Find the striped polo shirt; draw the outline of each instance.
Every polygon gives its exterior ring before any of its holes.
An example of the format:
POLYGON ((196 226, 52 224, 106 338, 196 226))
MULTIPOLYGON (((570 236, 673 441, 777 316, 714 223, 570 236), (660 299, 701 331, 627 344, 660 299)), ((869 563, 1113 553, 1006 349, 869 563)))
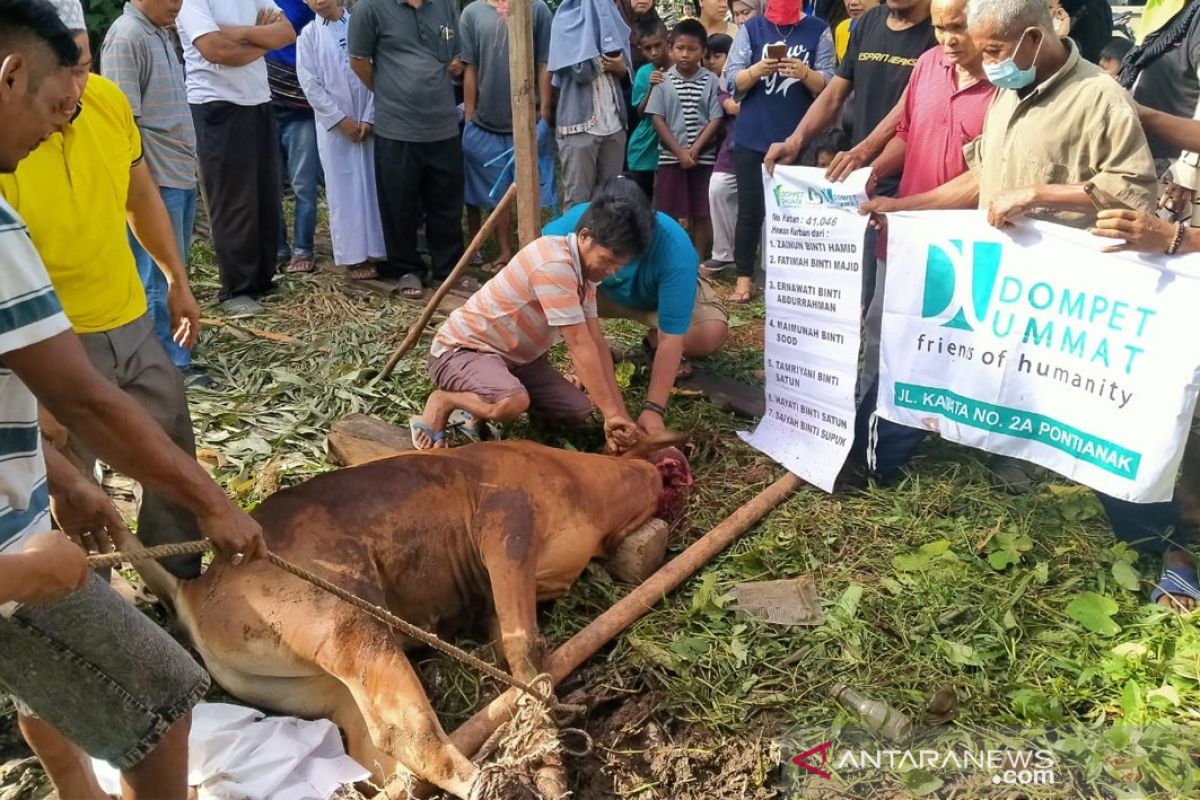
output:
POLYGON ((596 317, 596 284, 584 279, 575 234, 565 237, 543 236, 521 250, 514 259, 449 317, 437 331, 431 350, 433 358, 460 349, 499 354, 509 366, 520 366, 535 361, 558 341, 561 327, 578 324, 596 317))
POLYGON ((128 100, 142 137, 144 152, 148 166, 158 186, 179 189, 195 189, 197 182, 196 136, 186 94, 184 70, 173 41, 166 30, 155 25, 130 3, 126 3, 122 15, 110 27, 103 42, 99 63, 101 74, 116 84, 128 100))
MULTIPOLYGON (((31 534, 50 530, 49 496, 39 430, 37 399, 4 362, 5 354, 37 343, 69 330, 70 326, 50 282, 48 275, 18 215, 4 199, 0 197, 0 554, 16 553, 31 534)), ((0 604, 0 615, 6 616, 15 608, 15 604, 0 604)))
MULTIPOLYGON (((704 68, 699 68, 692 76, 682 76, 675 67, 671 67, 666 73, 664 80, 650 97, 644 114, 662 116, 680 146, 688 150, 711 120, 724 117, 718 100, 718 80, 715 74, 704 68)), ((712 137, 698 157, 697 164, 710 165, 715 164, 717 152, 717 137, 712 137)), ((678 164, 677 156, 661 141, 659 147, 659 164, 678 164)))

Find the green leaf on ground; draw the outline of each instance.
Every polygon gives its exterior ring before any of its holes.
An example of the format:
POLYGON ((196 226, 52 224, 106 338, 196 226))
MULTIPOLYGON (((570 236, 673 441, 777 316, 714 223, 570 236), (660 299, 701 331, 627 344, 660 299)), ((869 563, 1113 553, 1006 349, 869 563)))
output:
POLYGON ((928 771, 921 769, 915 769, 903 774, 901 779, 907 789, 917 796, 923 796, 931 794, 939 790, 943 785, 942 779, 928 771))
POLYGON ((1087 630, 1104 635, 1112 636, 1120 632, 1122 628, 1111 618, 1118 610, 1118 604, 1110 598, 1093 592, 1083 592, 1075 597, 1066 607, 1066 614, 1084 626, 1087 630))
POLYGON ((1125 561, 1118 561, 1113 563, 1111 570, 1114 581, 1125 590, 1133 592, 1138 590, 1140 576, 1135 568, 1129 563, 1125 561))

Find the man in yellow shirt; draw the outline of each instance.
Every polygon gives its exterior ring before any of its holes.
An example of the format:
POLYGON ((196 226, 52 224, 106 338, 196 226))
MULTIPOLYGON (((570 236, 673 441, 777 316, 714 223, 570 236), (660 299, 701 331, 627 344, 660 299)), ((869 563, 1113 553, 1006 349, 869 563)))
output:
MULTIPOLYGON (((0 193, 25 220, 30 236, 42 256, 68 318, 96 368, 140 403, 183 451, 194 456, 193 432, 182 377, 156 338, 126 232, 126 223, 167 277, 172 326, 177 341, 186 348, 194 344, 199 328, 199 308, 191 293, 171 222, 142 154, 140 136, 127 99, 115 84, 90 72, 91 58, 78 0, 55 0, 54 4, 84 53, 74 74, 76 94, 64 112, 59 129, 22 162, 14 174, 0 176, 0 193)), ((147 545, 196 540, 201 536, 194 516, 155 492, 145 492, 139 516, 139 535, 147 545)), ((163 563, 180 578, 196 577, 200 571, 200 556, 172 558, 163 563)), ((87 469, 96 460, 74 438, 71 445, 87 469)))

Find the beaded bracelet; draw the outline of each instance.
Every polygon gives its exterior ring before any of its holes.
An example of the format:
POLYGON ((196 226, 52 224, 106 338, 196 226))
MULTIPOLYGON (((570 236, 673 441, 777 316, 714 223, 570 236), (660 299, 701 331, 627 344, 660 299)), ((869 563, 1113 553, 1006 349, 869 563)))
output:
POLYGON ((1167 255, 1175 255, 1179 249, 1185 236, 1186 228, 1186 223, 1180 220, 1176 226, 1176 232, 1167 250, 1165 251, 1167 255))

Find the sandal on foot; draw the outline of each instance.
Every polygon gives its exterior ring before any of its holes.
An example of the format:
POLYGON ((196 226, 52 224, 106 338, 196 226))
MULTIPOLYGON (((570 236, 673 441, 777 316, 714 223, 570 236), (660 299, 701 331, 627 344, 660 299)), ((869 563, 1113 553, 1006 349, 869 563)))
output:
POLYGON ((462 409, 456 409, 448 419, 447 427, 459 430, 473 442, 494 441, 501 439, 500 429, 496 424, 488 420, 479 419, 469 412, 462 409))
POLYGON ((486 264, 481 267, 482 271, 489 274, 496 274, 508 264, 511 259, 496 259, 486 264))
POLYGON ((284 270, 286 274, 305 274, 315 271, 315 261, 312 257, 300 256, 296 256, 291 259, 284 270))
POLYGON ((445 430, 441 431, 435 431, 419 417, 412 417, 410 420, 410 435, 414 448, 418 450, 433 449, 443 446, 442 443, 447 435, 445 430), (423 434, 430 440, 431 444, 427 447, 423 447, 418 443, 417 436, 418 433, 423 434))
POLYGON ((735 263, 732 261, 725 261, 714 259, 709 259, 702 263, 701 268, 705 273, 711 274, 715 274, 723 271, 735 263))
POLYGON ((752 292, 738 292, 736 291, 731 293, 727 298, 727 302, 738 304, 748 304, 751 300, 752 296, 752 292))
POLYGON ((425 294, 425 289, 419 277, 412 273, 407 273, 399 277, 396 287, 396 291, 400 293, 402 297, 415 300, 423 298, 425 294))
POLYGON ((372 280, 378 278, 378 270, 375 264, 368 262, 364 262, 348 268, 347 273, 348 277, 353 280, 372 280))
POLYGON ((1151 602, 1157 604, 1160 599, 1167 594, 1176 597, 1188 597, 1200 605, 1200 582, 1195 568, 1181 567, 1165 567, 1162 573, 1159 582, 1151 593, 1150 598, 1151 602))

